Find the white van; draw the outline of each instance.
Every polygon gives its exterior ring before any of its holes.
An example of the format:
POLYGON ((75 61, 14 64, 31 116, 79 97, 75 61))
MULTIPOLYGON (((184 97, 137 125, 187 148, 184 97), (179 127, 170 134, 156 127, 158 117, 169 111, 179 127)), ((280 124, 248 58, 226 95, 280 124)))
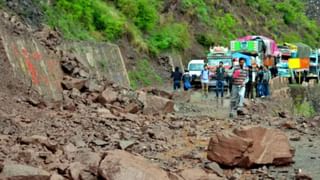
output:
POLYGON ((205 64, 204 60, 191 60, 188 64, 188 68, 190 75, 192 78, 192 83, 196 82, 200 82, 200 78, 201 72, 203 69, 205 64))

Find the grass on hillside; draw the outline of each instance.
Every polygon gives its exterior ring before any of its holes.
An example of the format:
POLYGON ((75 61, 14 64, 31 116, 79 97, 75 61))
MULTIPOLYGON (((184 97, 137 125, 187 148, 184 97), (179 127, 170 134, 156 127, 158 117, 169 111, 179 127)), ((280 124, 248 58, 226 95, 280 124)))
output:
POLYGON ((130 81, 130 84, 133 89, 137 89, 138 87, 145 86, 149 86, 153 84, 162 84, 163 82, 162 78, 158 75, 152 67, 148 60, 144 59, 142 60, 138 60, 137 64, 134 70, 129 71, 128 73, 130 81))

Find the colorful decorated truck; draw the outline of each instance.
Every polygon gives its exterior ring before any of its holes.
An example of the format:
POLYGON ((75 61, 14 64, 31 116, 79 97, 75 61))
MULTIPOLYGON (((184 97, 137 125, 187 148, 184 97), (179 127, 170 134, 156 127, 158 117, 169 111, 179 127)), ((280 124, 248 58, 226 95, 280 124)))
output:
MULTIPOLYGON (((211 78, 209 82, 209 86, 211 87, 215 87, 216 86, 215 71, 217 67, 218 67, 220 62, 223 62, 223 65, 226 70, 230 68, 232 65, 232 58, 231 53, 230 53, 228 48, 220 46, 215 46, 217 47, 212 47, 211 46, 210 51, 207 55, 207 61, 208 67, 211 72, 211 78)), ((224 84, 226 86, 229 84, 225 81, 224 84)))
POLYGON ((286 78, 289 78, 291 82, 291 77, 293 77, 293 71, 290 69, 289 68, 288 61, 291 57, 292 56, 291 51, 293 50, 289 48, 291 47, 286 44, 282 45, 279 45, 278 48, 280 52, 279 56, 277 57, 277 61, 276 65, 278 70, 278 76, 286 78))
POLYGON ((274 65, 275 64, 274 57, 278 55, 279 51, 275 42, 275 41, 269 38, 262 36, 244 36, 246 37, 239 38, 236 40, 230 42, 230 46, 232 54, 233 53, 240 53, 245 55, 254 57, 255 61, 253 62, 246 62, 247 66, 255 64, 259 66, 264 65, 270 67, 274 65))
POLYGON ((297 83, 302 83, 303 80, 307 80, 307 75, 309 74, 310 62, 311 49, 308 45, 301 43, 294 43, 292 49, 291 54, 291 58, 289 58, 288 63, 289 69, 291 69, 293 71, 294 77, 297 83))
POLYGON ((311 51, 310 59, 310 63, 309 72, 307 75, 307 79, 308 81, 312 79, 314 79, 318 82, 319 82, 320 74, 320 66, 319 62, 320 54, 320 50, 318 49, 311 51))

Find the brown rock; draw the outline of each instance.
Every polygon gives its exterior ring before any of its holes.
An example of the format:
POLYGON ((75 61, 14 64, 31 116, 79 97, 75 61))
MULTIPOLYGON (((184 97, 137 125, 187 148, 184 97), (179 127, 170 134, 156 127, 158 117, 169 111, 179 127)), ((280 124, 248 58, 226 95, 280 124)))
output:
POLYGON ((149 162, 140 156, 135 156, 125 151, 116 150, 112 151, 108 151, 106 157, 102 161, 99 168, 99 174, 102 178, 110 180, 129 180, 127 179, 134 180, 169 180, 167 173, 158 167, 149 162))
POLYGON ((99 92, 99 93, 103 91, 103 86, 98 85, 94 80, 90 80, 86 82, 85 86, 88 90, 90 92, 99 92))
POLYGON ((99 153, 89 152, 81 152, 83 153, 78 153, 76 157, 75 156, 75 160, 80 162, 82 164, 86 166, 89 170, 97 175, 97 173, 99 165, 101 159, 101 155, 99 153))
POLYGON ((68 169, 68 173, 69 175, 72 179, 73 180, 80 180, 80 175, 81 171, 83 171, 86 167, 82 164, 79 162, 75 162, 71 164, 70 165, 68 169))
POLYGON ((289 164, 293 162, 293 157, 294 153, 291 148, 287 137, 284 133, 279 130, 273 129, 268 129, 260 127, 255 127, 251 128, 246 128, 235 130, 230 134, 217 134, 211 138, 208 149, 208 159, 227 166, 252 167, 250 166, 257 165, 269 164, 280 165, 285 165, 289 164))
POLYGON ((162 90, 155 88, 146 88, 142 90, 145 92, 150 93, 154 95, 169 99, 172 99, 173 95, 172 93, 162 90))
POLYGON ((289 116, 287 112, 280 112, 278 113, 279 117, 284 118, 288 118, 289 116))
POLYGON ((5 177, 10 180, 31 180, 29 179, 36 180, 49 180, 50 176, 50 172, 49 174, 47 171, 30 166, 26 165, 16 164, 5 164, 2 171, 0 175, 1 176, 5 177))
POLYGON ((228 133, 226 132, 222 134, 217 134, 213 136, 210 140, 208 148, 208 159, 209 159, 223 165, 231 166, 235 166, 241 163, 245 159, 244 154, 247 150, 248 148, 252 146, 253 142, 253 140, 251 139, 243 138, 232 133, 228 133))
POLYGON ((131 103, 125 107, 125 111, 128 113, 132 113, 135 114, 140 111, 140 108, 138 104, 134 103, 131 103))
POLYGON ((291 121, 287 121, 283 123, 282 124, 281 126, 288 129, 296 129, 296 125, 295 122, 291 121))
POLYGON ((312 177, 306 174, 302 173, 298 173, 295 177, 295 180, 312 180, 312 177))
POLYGON ((170 113, 174 111, 174 103, 172 100, 164 98, 159 96, 149 95, 143 92, 139 92, 138 100, 144 105, 143 112, 144 114, 148 114, 165 113, 170 113))
POLYGON ((21 137, 20 142, 20 143, 27 144, 39 144, 47 147, 50 151, 54 152, 58 149, 58 145, 57 144, 50 141, 49 140, 48 138, 44 136, 34 135, 33 136, 27 137, 21 137))
POLYGON ((116 101, 118 96, 118 93, 111 88, 108 88, 102 92, 97 99, 98 102, 102 104, 106 104, 106 103, 110 104, 116 101))
POLYGON ((219 180, 223 178, 219 178, 217 175, 213 174, 208 174, 203 170, 199 168, 195 168, 193 169, 188 169, 181 172, 180 174, 183 178, 185 180, 219 180))
POLYGON ((64 178, 60 175, 55 173, 51 175, 50 180, 64 180, 64 178))
POLYGON ((69 77, 68 78, 64 80, 61 82, 64 89, 70 90, 74 88, 80 90, 83 88, 87 80, 83 79, 77 79, 69 77))
POLYGON ((80 180, 97 180, 98 179, 97 176, 89 171, 85 170, 84 170, 80 172, 80 180))

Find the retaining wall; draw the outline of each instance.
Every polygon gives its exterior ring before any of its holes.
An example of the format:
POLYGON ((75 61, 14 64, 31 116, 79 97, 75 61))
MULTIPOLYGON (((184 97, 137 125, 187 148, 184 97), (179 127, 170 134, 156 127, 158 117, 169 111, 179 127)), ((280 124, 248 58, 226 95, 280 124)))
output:
POLYGON ((64 42, 59 48, 63 50, 71 53, 76 56, 82 64, 89 68, 90 74, 94 74, 98 79, 106 78, 115 82, 125 87, 129 87, 130 83, 124 61, 121 54, 119 47, 116 45, 108 43, 79 42, 64 42))
POLYGON ((61 81, 63 74, 60 67, 59 59, 53 56, 48 55, 48 53, 37 40, 27 35, 20 36, 14 35, 14 36, 9 33, 7 33, 5 29, 0 27, 0 35, 2 40, 2 44, 5 50, 7 58, 9 61, 13 69, 14 75, 15 76, 20 79, 26 84, 34 89, 41 95, 46 99, 62 100, 62 96, 61 81))

